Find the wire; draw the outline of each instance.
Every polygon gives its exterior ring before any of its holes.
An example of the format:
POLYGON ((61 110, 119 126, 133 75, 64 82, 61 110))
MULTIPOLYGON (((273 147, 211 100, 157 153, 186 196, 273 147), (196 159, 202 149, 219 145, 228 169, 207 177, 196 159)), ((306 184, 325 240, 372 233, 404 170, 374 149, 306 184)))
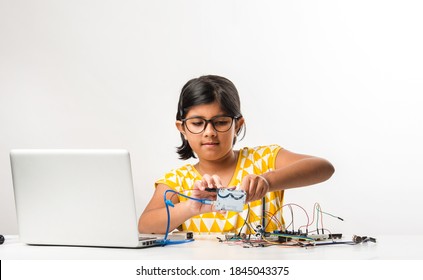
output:
MULTIPOLYGON (((302 227, 306 227, 307 232, 308 230, 308 226, 314 223, 313 222, 309 223, 310 219, 308 214, 306 210, 301 206, 297 204, 293 203, 288 203, 283 205, 276 210, 275 213, 273 213, 272 217, 276 215, 277 212, 282 210, 284 207, 289 206, 296 206, 303 210, 307 218, 307 224, 300 227, 298 228, 301 229, 302 227)), ((269 222, 266 226, 266 229, 269 224, 269 222)))
POLYGON ((292 226, 292 230, 295 231, 294 222, 294 215, 292 207, 292 205, 287 206, 289 207, 291 214, 291 219, 292 223, 291 221, 292 226))
MULTIPOLYGON (((322 233, 326 230, 332 235, 330 230, 323 227, 323 213, 343 221, 343 219, 329 213, 322 211, 320 204, 316 202, 313 207, 313 218, 311 222, 307 211, 299 205, 294 203, 285 204, 280 207, 273 213, 262 208, 262 221, 265 221, 265 217, 269 217, 266 225, 262 224, 264 229, 257 231, 255 226, 249 221, 251 208, 249 204, 247 204, 247 213, 243 224, 238 232, 237 237, 241 237, 242 231, 245 226, 247 226, 250 233, 248 237, 243 235, 242 239, 237 239, 234 241, 238 244, 247 244, 252 247, 262 246, 277 245, 283 247, 302 246, 336 244, 351 244, 348 242, 337 242, 331 237, 332 242, 320 243, 315 243, 315 239, 302 235, 294 235, 278 233, 271 233, 272 236, 291 238, 291 243, 285 242, 277 242, 270 240, 265 237, 266 229, 272 221, 281 227, 285 225, 274 216, 286 206, 289 207, 291 214, 291 223, 285 228, 288 228, 292 225, 293 232, 295 232, 294 219, 294 212, 292 206, 296 206, 303 210, 307 218, 307 223, 298 228, 299 233, 301 228, 306 227, 306 234, 309 233, 308 227, 313 224, 316 218, 316 230, 310 231, 319 233, 319 219, 322 233), (260 233, 260 239, 250 239, 251 233, 260 233)), ((181 244, 194 241, 194 239, 178 240, 169 240, 168 238, 170 226, 170 211, 169 207, 175 207, 171 199, 176 195, 205 204, 212 205, 214 201, 192 197, 173 190, 166 190, 164 193, 164 199, 167 216, 167 222, 165 235, 163 240, 157 242, 163 246, 173 244, 181 244), (166 197, 169 192, 174 194, 168 199, 166 197)), ((231 194, 224 196, 219 196, 223 198, 230 196, 234 199, 238 199, 231 194)))
POLYGON ((251 232, 251 227, 249 225, 247 221, 248 221, 250 213, 250 206, 251 205, 247 204, 248 210, 247 209, 247 214, 243 224, 239 230, 239 231, 237 235, 240 236, 242 232, 243 227, 246 225, 247 225, 247 228, 248 226, 251 232))
POLYGON ((316 221, 316 226, 317 234, 321 234, 319 232, 319 226, 318 228, 319 220, 319 215, 318 211, 319 207, 320 207, 318 203, 315 203, 314 205, 313 212, 313 217, 315 212, 314 211, 317 210, 316 221))
POLYGON ((321 213, 325 214, 338 219, 342 221, 344 221, 344 219, 340 217, 334 215, 320 210, 321 213))
POLYGON ((263 196, 262 201, 262 225, 263 229, 265 228, 266 218, 266 196, 263 196))
POLYGON ((299 226, 299 230, 304 227, 306 227, 306 233, 308 233, 308 227, 312 225, 314 223, 315 217, 315 208, 316 202, 315 205, 313 207, 313 216, 312 216, 313 218, 311 222, 309 222, 309 218, 307 213, 304 208, 301 207, 306 213, 308 221, 307 220, 307 224, 300 227, 299 226))
MULTIPOLYGON (((276 224, 279 229, 282 228, 283 224, 282 222, 277 219, 274 215, 274 214, 269 211, 265 211, 264 215, 267 217, 269 217, 268 219, 272 221, 276 224)), ((289 226, 291 225, 290 223, 289 226)), ((269 222, 270 224, 270 221, 269 222)), ((267 228, 267 225, 266 226, 267 228)))
POLYGON ((170 213, 169 206, 174 208, 174 206, 173 202, 169 199, 165 198, 167 197, 167 193, 170 192, 175 194, 179 196, 185 197, 185 198, 197 201, 201 203, 211 205, 213 202, 209 200, 204 199, 200 199, 188 196, 173 190, 166 190, 164 193, 164 199, 166 208, 167 216, 167 223, 166 228, 165 235, 162 241, 158 242, 163 246, 173 244, 178 244, 190 242, 194 241, 194 239, 180 240, 169 240, 168 237, 170 225, 170 213))

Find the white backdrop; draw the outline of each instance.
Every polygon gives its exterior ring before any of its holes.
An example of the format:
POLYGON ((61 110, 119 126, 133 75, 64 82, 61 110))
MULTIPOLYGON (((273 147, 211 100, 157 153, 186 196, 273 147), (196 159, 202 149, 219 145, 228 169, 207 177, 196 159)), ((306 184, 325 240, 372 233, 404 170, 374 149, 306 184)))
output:
POLYGON ((334 164, 337 173, 328 181, 316 186, 286 191, 286 202, 298 203, 311 212, 314 202, 320 202, 322 210, 344 218, 344 222, 325 216, 325 225, 334 231, 370 235, 422 231, 423 224, 418 216, 423 185, 421 177, 423 149, 422 116, 419 94, 423 93, 423 37, 421 32, 423 5, 420 1, 379 1, 375 0, 343 1, 245 1, 212 0, 154 1, 129 0, 125 1, 84 0, 74 1, 42 0, 0 0, 0 234, 17 234, 17 228, 8 151, 12 148, 127 148, 132 154, 137 210, 141 214, 152 193, 154 180, 170 169, 186 163, 178 160, 175 148, 181 143, 174 123, 179 92, 186 80, 205 74, 216 74, 228 77, 235 83, 241 95, 243 112, 247 123, 247 135, 236 147, 276 143, 290 150, 325 157, 334 164))

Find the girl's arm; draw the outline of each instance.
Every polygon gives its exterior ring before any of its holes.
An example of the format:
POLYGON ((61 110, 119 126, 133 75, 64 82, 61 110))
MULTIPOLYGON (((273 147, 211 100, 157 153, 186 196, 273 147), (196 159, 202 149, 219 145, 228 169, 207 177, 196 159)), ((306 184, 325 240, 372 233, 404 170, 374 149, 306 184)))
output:
MULTIPOLYGON (((165 233, 168 221, 166 206, 164 200, 164 195, 165 191, 170 189, 166 184, 158 184, 152 198, 139 219, 138 228, 140 233, 165 233)), ((169 192, 166 199, 170 199, 174 205, 174 207, 169 206, 170 218, 169 232, 177 228, 187 220, 192 217, 199 214, 213 211, 212 205, 203 204, 193 200, 189 200, 181 202, 179 201, 179 197, 176 193, 169 192)), ((215 200, 215 193, 210 193, 203 191, 203 187, 197 187, 198 184, 195 184, 192 196, 193 197, 211 200, 215 200)))
POLYGON ((281 148, 277 155, 275 165, 275 170, 263 174, 259 176, 255 175, 247 175, 243 180, 241 188, 247 192, 247 202, 253 201, 261 198, 268 192, 306 186, 322 182, 330 178, 334 172, 334 167, 330 162, 324 159, 308 155, 297 154, 281 148))
POLYGON ((301 187, 319 183, 325 181, 331 177, 335 170, 332 164, 325 159, 308 155, 297 154, 284 149, 281 149, 278 153, 275 164, 275 170, 263 174, 263 176, 268 182, 270 186, 270 191, 301 187))
MULTIPOLYGON (((142 214, 139 219, 138 227, 139 233, 165 233, 168 220, 167 217, 166 208, 164 200, 164 192, 170 188, 163 184, 158 184, 153 195, 153 196, 142 214)), ((188 207, 184 207, 184 203, 179 203, 179 198, 171 193, 167 195, 167 199, 169 199, 174 203, 175 207, 169 207, 170 215, 171 216, 170 223, 169 232, 176 228, 180 225, 191 216, 191 212, 190 212, 188 207)))

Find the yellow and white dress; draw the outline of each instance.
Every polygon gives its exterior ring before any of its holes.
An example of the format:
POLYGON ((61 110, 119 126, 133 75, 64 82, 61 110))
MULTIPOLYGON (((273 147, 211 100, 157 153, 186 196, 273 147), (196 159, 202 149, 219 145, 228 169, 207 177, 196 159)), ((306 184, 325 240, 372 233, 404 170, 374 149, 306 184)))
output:
MULTIPOLYGON (((245 204, 243 212, 233 212, 229 211, 225 214, 216 212, 201 214, 193 217, 182 224, 183 231, 192 231, 196 233, 224 233, 228 232, 237 233, 252 233, 245 220, 248 219, 247 223, 254 227, 262 223, 264 213, 266 231, 271 231, 282 228, 283 221, 281 208, 283 204, 283 191, 268 192, 265 197, 265 210, 263 213, 262 199, 249 203, 249 208, 245 204)), ((241 149, 239 153, 236 169, 228 187, 236 186, 240 185, 243 177, 249 174, 253 174, 260 175, 275 169, 275 161, 277 154, 281 147, 277 145, 270 145, 268 146, 260 146, 252 148, 246 147, 241 149)), ((179 168, 166 173, 156 184, 164 184, 176 191, 184 194, 190 196, 195 181, 200 180, 202 177, 192 164, 187 164, 179 168)), ((188 200, 180 195, 179 200, 182 201, 188 200)))

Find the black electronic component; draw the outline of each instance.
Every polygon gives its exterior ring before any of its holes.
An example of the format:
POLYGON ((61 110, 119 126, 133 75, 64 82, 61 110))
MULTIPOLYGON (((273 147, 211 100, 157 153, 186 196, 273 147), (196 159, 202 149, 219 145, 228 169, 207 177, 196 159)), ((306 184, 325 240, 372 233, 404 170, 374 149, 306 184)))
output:
POLYGON ((358 244, 362 242, 363 240, 363 238, 361 236, 353 235, 352 240, 354 243, 358 244))
POLYGON ((282 236, 278 236, 278 242, 283 243, 293 240, 292 239, 291 237, 282 236))
POLYGON ((5 239, 3 235, 0 235, 0 245, 4 243, 5 239))
POLYGON ((342 237, 342 233, 340 234, 329 234, 329 239, 341 239, 342 237))
POLYGON ((193 239, 193 232, 187 232, 186 235, 186 239, 193 239))
POLYGON ((368 237, 368 241, 375 243, 376 243, 376 238, 370 237, 368 237))
POLYGON ((360 236, 354 235, 353 234, 352 241, 357 244, 361 243, 365 243, 370 241, 371 242, 376 243, 376 238, 364 236, 360 236))

